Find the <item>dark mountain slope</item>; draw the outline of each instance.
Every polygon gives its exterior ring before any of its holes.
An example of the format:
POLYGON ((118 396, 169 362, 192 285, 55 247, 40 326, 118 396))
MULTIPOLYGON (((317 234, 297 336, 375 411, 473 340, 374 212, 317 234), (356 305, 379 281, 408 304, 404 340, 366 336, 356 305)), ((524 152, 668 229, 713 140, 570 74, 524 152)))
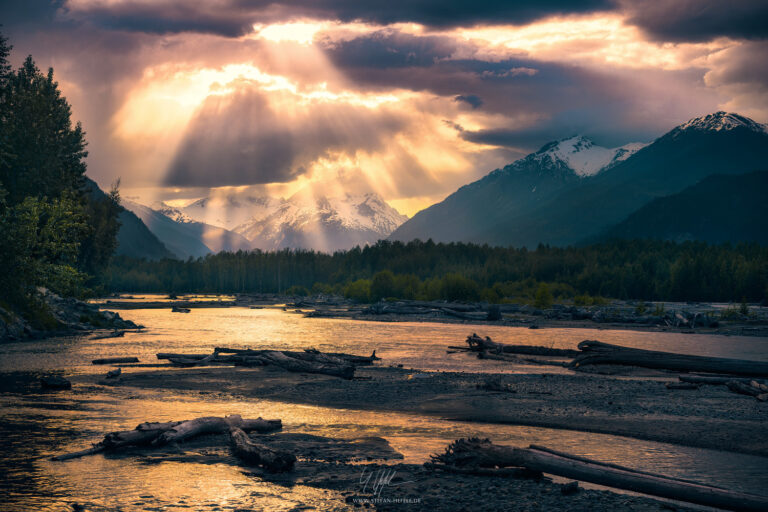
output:
POLYGON ((601 239, 656 239, 676 241, 697 240, 715 243, 751 241, 768 246, 768 171, 733 176, 725 175, 709 176, 697 184, 673 195, 653 200, 620 223, 607 230, 601 239))
MULTIPOLYGON (((119 216, 121 226, 117 236, 118 244, 115 254, 139 258, 144 258, 152 260, 176 257, 157 238, 135 214, 123 208, 119 216)), ((95 182, 86 177, 85 188, 96 197, 104 197, 105 193, 101 190, 95 182)))

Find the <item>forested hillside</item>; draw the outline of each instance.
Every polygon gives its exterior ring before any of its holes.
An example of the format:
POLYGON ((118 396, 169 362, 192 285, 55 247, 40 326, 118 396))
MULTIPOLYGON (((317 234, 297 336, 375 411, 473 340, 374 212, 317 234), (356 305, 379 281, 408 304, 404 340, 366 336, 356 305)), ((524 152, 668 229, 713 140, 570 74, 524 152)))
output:
POLYGON ((0 242, 0 302, 3 309, 22 313, 35 327, 56 326, 40 298, 38 287, 44 287, 62 296, 83 296, 100 285, 97 278, 105 269, 115 249, 118 228, 119 197, 116 186, 108 195, 95 196, 86 190, 85 171, 86 144, 84 132, 79 124, 72 125, 69 105, 60 92, 51 68, 46 74, 39 70, 30 55, 19 69, 13 71, 7 60, 11 49, 4 37, 0 36, 0 242))
POLYGON ((152 262, 117 257, 105 278, 111 290, 137 292, 283 292, 305 294, 310 292, 341 293, 361 301, 391 297, 460 300, 485 300, 496 302, 531 297, 544 282, 553 295, 567 298, 583 295, 636 299, 751 301, 764 300, 768 291, 768 248, 757 245, 709 245, 700 242, 616 241, 583 247, 556 248, 544 246, 531 250, 458 243, 444 244, 416 241, 410 243, 384 242, 331 255, 309 251, 251 252, 223 253, 185 262, 169 259, 152 262))

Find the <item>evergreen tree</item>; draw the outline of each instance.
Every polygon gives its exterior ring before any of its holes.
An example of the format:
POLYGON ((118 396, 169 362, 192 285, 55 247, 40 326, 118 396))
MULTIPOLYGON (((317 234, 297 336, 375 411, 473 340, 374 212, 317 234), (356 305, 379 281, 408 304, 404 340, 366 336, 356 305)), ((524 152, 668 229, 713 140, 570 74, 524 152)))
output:
POLYGON ((11 153, 0 164, 0 181, 8 192, 7 201, 10 206, 20 203, 28 196, 56 198, 66 190, 79 190, 82 186, 86 167, 84 161, 86 155, 84 133, 79 123, 72 128, 70 107, 59 91, 58 84, 54 81, 52 67, 45 76, 36 66, 30 55, 18 70, 8 76, 0 97, 3 106, 2 129, 6 144, 11 153))

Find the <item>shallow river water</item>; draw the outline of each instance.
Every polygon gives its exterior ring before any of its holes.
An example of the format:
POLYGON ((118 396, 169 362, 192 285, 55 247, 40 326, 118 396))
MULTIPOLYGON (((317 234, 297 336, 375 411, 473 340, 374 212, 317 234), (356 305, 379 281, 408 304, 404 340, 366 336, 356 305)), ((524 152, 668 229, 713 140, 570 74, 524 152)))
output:
POLYGON ((515 366, 493 361, 480 362, 463 354, 446 354, 446 345, 459 345, 473 331, 501 342, 571 348, 586 338, 636 347, 696 354, 768 360, 768 338, 586 329, 530 329, 457 324, 364 322, 342 319, 310 319, 275 308, 200 308, 189 314, 171 313, 169 309, 141 309, 121 311, 122 316, 148 327, 144 332, 128 332, 124 337, 93 340, 83 336, 0 345, 0 380, 3 392, 0 404, 0 476, 0 510, 70 510, 73 503, 86 504, 94 510, 229 510, 252 507, 257 510, 292 510, 302 505, 323 510, 346 509, 343 496, 335 492, 299 485, 288 487, 267 483, 246 474, 237 465, 154 460, 150 457, 120 458, 98 455, 60 463, 47 460, 53 454, 85 448, 110 431, 131 429, 144 420, 156 421, 238 413, 246 417, 282 418, 285 432, 297 432, 344 438, 381 435, 405 456, 405 462, 420 463, 458 437, 479 436, 514 445, 541 444, 587 457, 756 493, 765 493, 768 488, 768 459, 596 434, 541 428, 452 422, 414 415, 337 409, 259 400, 235 401, 212 394, 185 392, 161 392, 99 386, 75 387, 71 392, 39 392, 38 375, 58 369, 69 375, 105 372, 105 368, 89 364, 96 357, 138 356, 142 362, 154 362, 156 352, 211 352, 215 346, 288 349, 314 347, 320 350, 368 354, 375 348, 383 363, 424 370, 549 372, 566 371, 551 367, 515 366))

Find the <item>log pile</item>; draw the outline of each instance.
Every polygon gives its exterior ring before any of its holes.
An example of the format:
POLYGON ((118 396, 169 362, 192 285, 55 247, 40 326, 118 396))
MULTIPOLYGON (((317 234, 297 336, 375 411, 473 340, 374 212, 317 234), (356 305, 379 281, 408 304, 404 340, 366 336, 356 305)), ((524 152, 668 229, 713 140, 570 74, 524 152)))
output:
POLYGON ((103 440, 87 449, 72 453, 62 454, 51 459, 57 461, 62 461, 104 452, 115 452, 126 448, 145 447, 161 447, 169 444, 181 442, 205 434, 229 434, 233 449, 233 454, 248 463, 260 466, 269 471, 278 472, 291 470, 296 459, 293 454, 277 450, 273 450, 258 443, 251 441, 246 432, 267 433, 282 429, 281 420, 244 419, 239 415, 231 415, 226 417, 204 417, 186 421, 156 422, 146 422, 139 425, 133 430, 108 433, 103 440))
POLYGON ((447 470, 453 469, 484 474, 478 470, 485 470, 487 474, 495 474, 489 468, 523 468, 532 472, 546 473, 621 489, 728 510, 743 511, 759 511, 768 510, 768 497, 736 492, 695 482, 632 469, 613 464, 604 463, 534 445, 526 449, 507 446, 495 445, 488 440, 473 439, 459 439, 448 446, 443 454, 433 456, 431 462, 425 466, 447 470))
POLYGON ((339 377, 346 379, 352 379, 357 366, 371 365, 380 358, 376 356, 375 349, 370 356, 363 356, 341 353, 323 353, 315 349, 307 349, 303 351, 291 351, 238 349, 222 347, 216 347, 212 354, 157 353, 157 358, 167 360, 176 366, 190 367, 195 366, 219 365, 256 366, 276 366, 292 372, 323 374, 339 377))

